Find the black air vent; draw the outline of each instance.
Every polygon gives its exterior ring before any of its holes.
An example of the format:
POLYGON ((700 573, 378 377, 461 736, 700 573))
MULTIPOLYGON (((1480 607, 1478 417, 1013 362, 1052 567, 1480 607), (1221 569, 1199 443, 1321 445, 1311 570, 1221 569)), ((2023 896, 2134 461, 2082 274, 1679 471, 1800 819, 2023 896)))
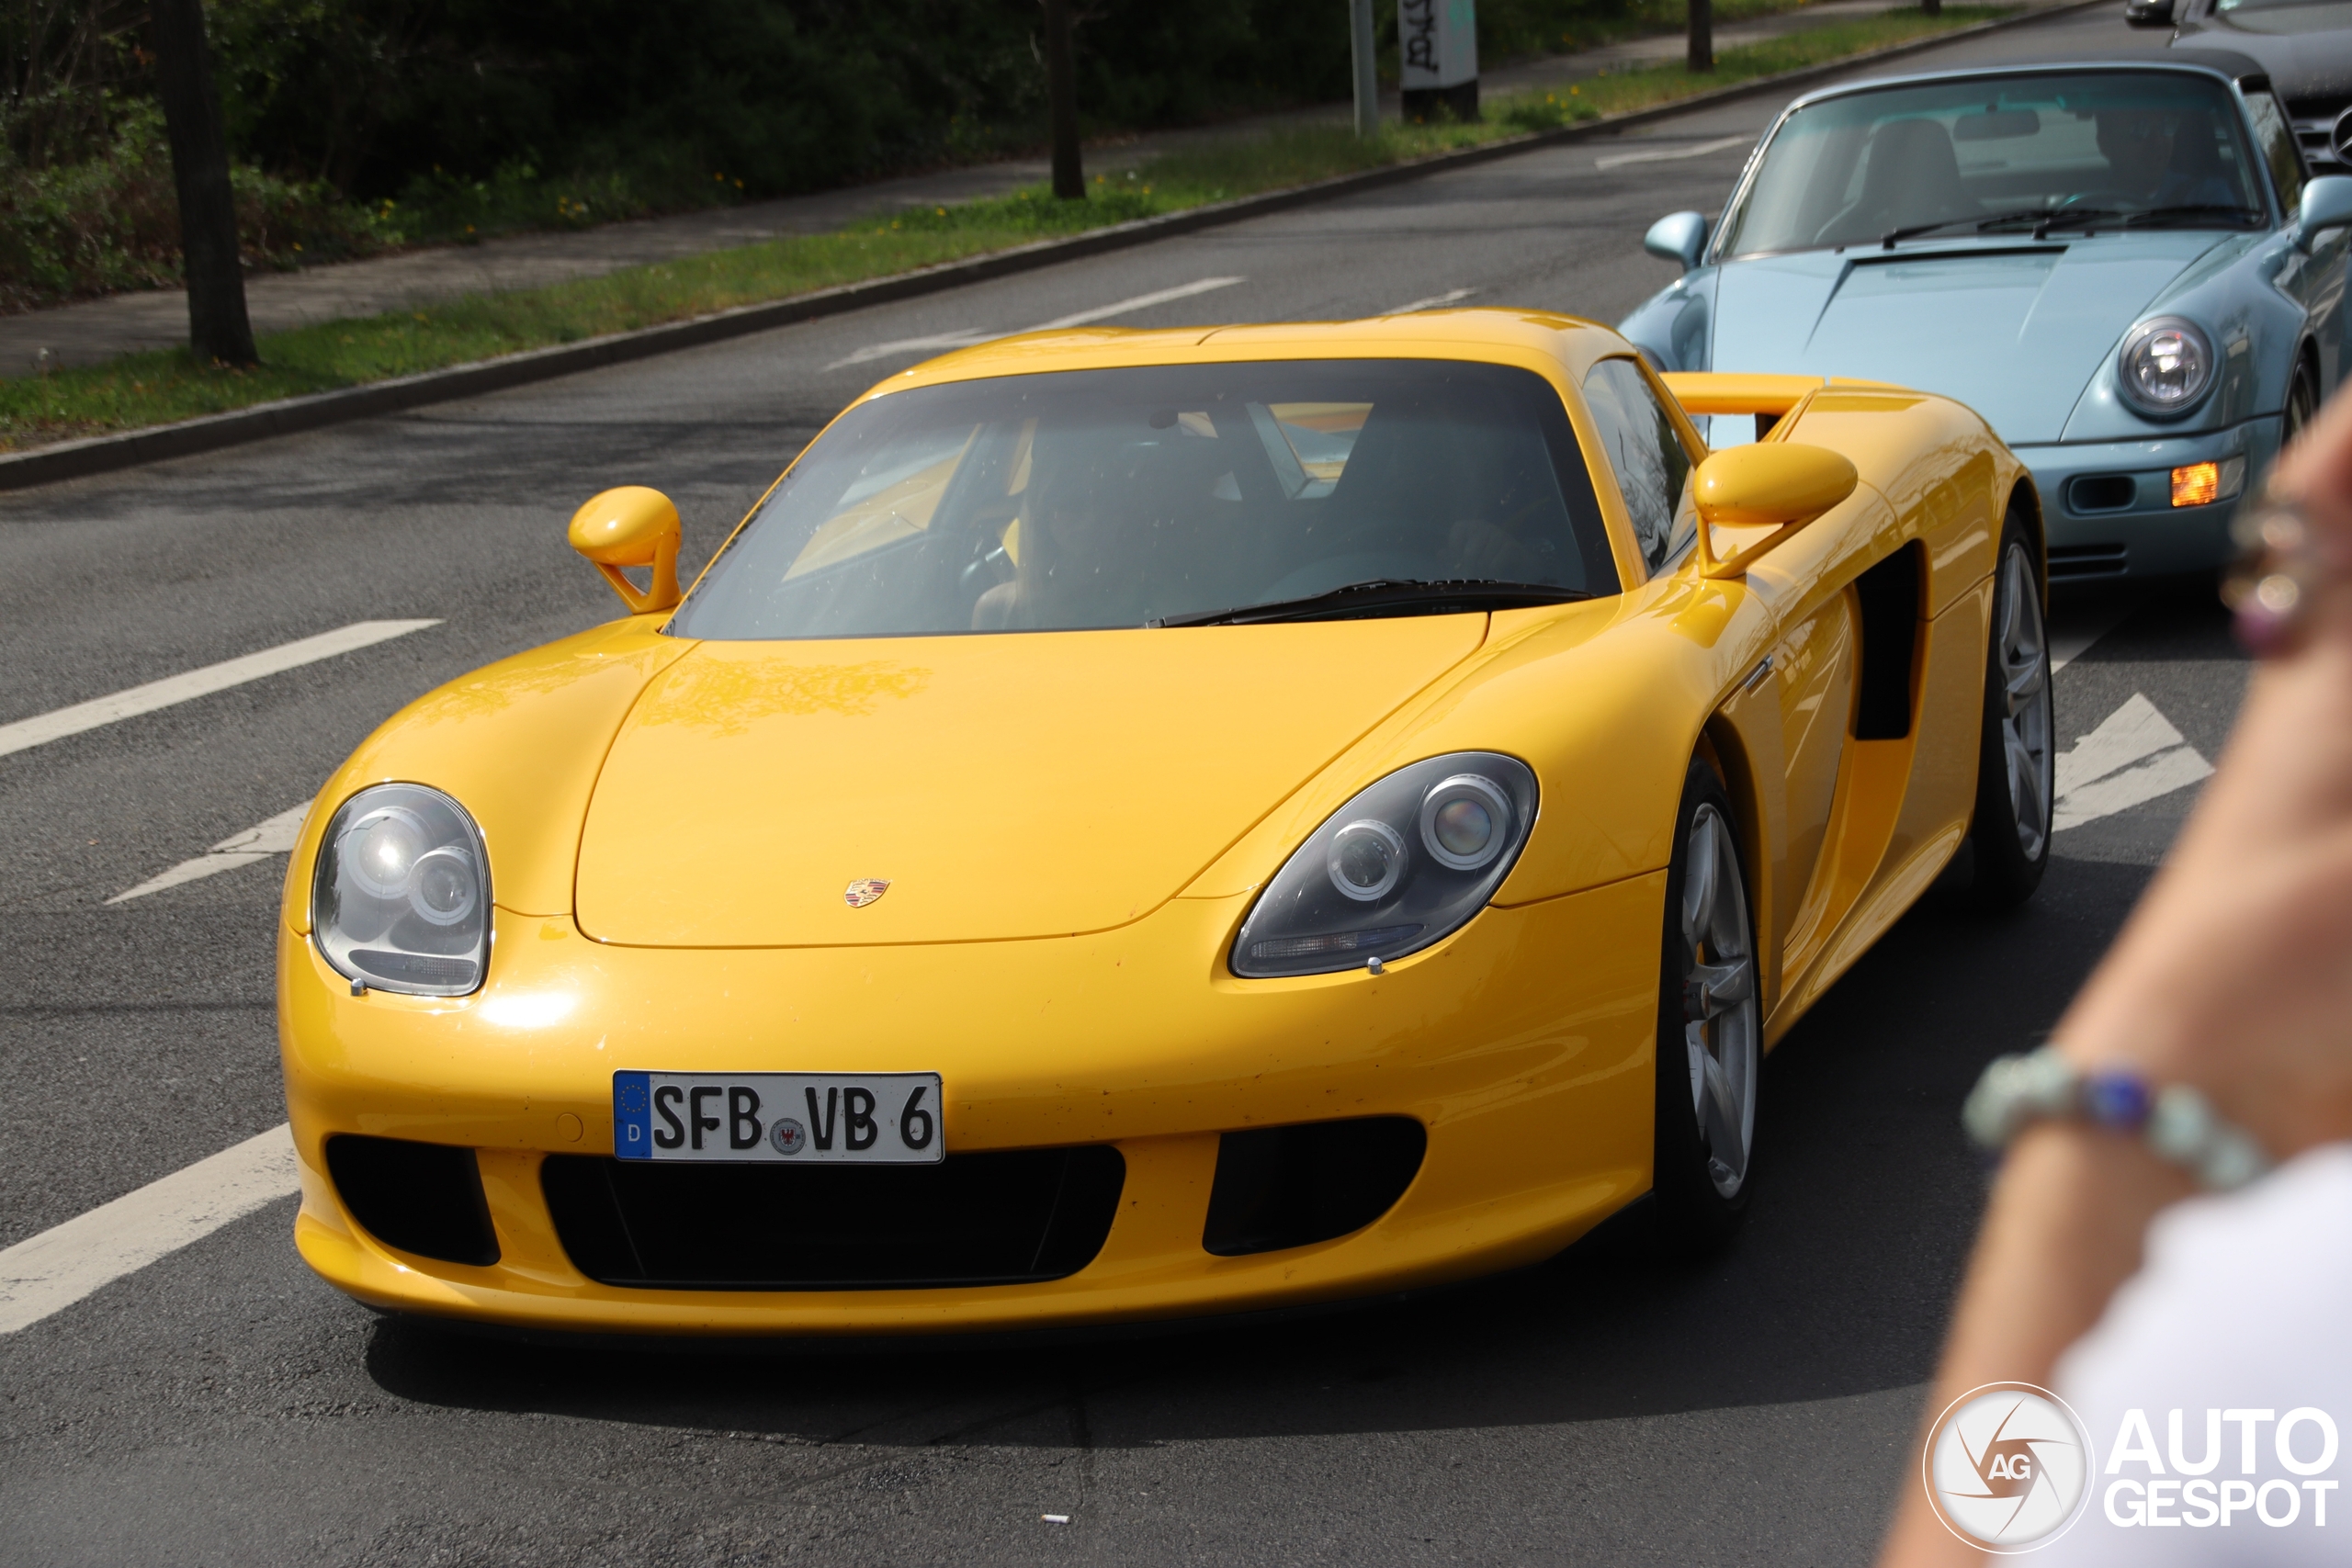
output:
POLYGON ((343 1134, 329 1137, 324 1147, 329 1172, 344 1204, 364 1229, 388 1247, 422 1257, 472 1266, 488 1266, 498 1261, 500 1251, 484 1198, 473 1149, 371 1136, 343 1134))
POLYGON ((2048 574, 2052 582, 2079 581, 2124 575, 2127 566, 2127 552, 2125 545, 2116 543, 2082 546, 2054 547, 2048 551, 2048 574))
POLYGON ((1862 649, 1854 735, 1860 740, 1900 739, 1909 736, 1913 712, 1913 681, 1919 626, 1920 582, 1925 567, 1925 548, 1915 540, 1864 571, 1855 583, 1860 611, 1862 649))
POLYGON ((1085 1268, 1100 1250, 1116 1214, 1125 1161, 1114 1147, 1081 1147, 956 1155, 929 1166, 666 1164, 583 1156, 549 1156, 542 1166, 542 1185, 561 1244, 581 1272, 605 1284, 641 1288, 775 1291, 942 1287, 1034 1282, 1065 1277, 1085 1268))
POLYGON ((1218 1256, 1239 1256, 1305 1246, 1345 1235, 1372 1223, 1395 1205, 1419 1170, 1427 1137, 1419 1122, 1405 1117, 1374 1117, 1223 1134, 1203 1242, 1204 1250, 1218 1256))
POLYGON ((2127 510, 2136 504, 2139 482, 2131 475, 2080 476, 2070 481, 2066 492, 2068 509, 2077 513, 2092 513, 2127 510))

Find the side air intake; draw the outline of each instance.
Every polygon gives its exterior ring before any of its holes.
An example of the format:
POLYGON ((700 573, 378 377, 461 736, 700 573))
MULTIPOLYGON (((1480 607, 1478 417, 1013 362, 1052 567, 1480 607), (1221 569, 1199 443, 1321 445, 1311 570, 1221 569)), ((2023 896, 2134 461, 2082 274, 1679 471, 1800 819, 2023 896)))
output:
POLYGON ((1203 1241, 1204 1250, 1218 1256, 1240 1256, 1306 1246, 1347 1235, 1371 1224, 1392 1208, 1413 1180, 1424 1158, 1427 1133, 1419 1122, 1408 1117, 1374 1117, 1227 1133, 1222 1135, 1203 1241))

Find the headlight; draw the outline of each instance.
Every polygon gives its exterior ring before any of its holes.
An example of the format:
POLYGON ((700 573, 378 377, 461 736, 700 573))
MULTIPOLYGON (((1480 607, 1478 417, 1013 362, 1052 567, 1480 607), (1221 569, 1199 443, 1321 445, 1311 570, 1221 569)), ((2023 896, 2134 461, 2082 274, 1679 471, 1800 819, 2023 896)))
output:
POLYGON ((1500 754, 1474 752, 1431 758, 1395 772, 1357 795, 1332 816, 1291 856, 1255 904, 1235 942, 1230 959, 1233 973, 1245 977, 1268 977, 1343 970, 1419 951, 1455 931, 1479 910, 1509 871, 1535 818, 1535 778, 1525 763, 1500 754))
POLYGON ((2126 338, 2119 358, 2119 379, 2123 399, 2142 413, 2163 417, 2187 411, 2199 400, 2213 379, 2215 357, 2209 340, 2199 327, 2179 317, 2158 317, 2136 325, 2126 338))
POLYGON ((447 996, 469 993, 481 986, 487 959, 489 890, 484 850, 479 829, 452 797, 424 786, 393 784, 363 789, 345 802, 331 818, 320 849, 311 897, 313 937, 326 961, 346 977, 375 988, 416 995, 447 996))

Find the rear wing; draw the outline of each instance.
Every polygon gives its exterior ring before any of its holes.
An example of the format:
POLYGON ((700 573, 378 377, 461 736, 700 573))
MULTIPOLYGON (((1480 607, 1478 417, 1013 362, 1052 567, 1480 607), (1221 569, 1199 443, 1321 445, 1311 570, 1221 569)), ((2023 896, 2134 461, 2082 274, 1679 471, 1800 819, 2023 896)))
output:
POLYGON ((1756 416, 1758 440, 1765 440, 1774 426, 1818 391, 1829 387, 1904 391, 1892 384, 1853 378, 1763 373, 1665 372, 1660 378, 1688 413, 1693 416, 1756 416))
POLYGON ((1827 383, 1825 378, 1796 375, 1695 372, 1666 372, 1661 378, 1688 413, 1694 415, 1768 415, 1777 420, 1827 383))

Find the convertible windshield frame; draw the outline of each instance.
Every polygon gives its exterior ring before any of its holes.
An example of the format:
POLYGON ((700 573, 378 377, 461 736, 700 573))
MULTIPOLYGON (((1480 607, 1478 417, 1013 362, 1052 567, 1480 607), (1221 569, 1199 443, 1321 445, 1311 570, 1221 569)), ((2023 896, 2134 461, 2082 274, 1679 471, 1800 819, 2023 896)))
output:
MULTIPOLYGON (((1973 240, 1969 213, 1956 213, 1942 220, 1883 225, 1875 231, 1838 234, 1823 228, 1804 243, 1748 243, 1744 238, 1765 182, 1771 176, 1776 151, 1786 154, 1791 127, 1810 112, 1832 110, 1874 97, 1905 95, 1950 98, 1946 110, 1975 99, 1986 120, 2032 118, 2033 110, 2010 107, 2006 84, 2082 82, 2085 103, 2095 105, 2132 78, 2200 87, 2220 96, 2210 107, 2226 111, 2213 126, 2229 138, 2222 168, 2211 175, 2221 184, 2241 172, 2232 200, 2205 199, 2218 193, 2199 186, 2185 201, 2160 186, 2150 193, 2146 208, 2200 208, 2215 212, 2214 230, 2273 229, 2285 220, 2263 162, 2260 142, 2236 83, 2216 68, 2194 62, 2127 62, 2044 63, 1894 78, 1810 95, 1791 103, 1777 118, 1747 164, 1711 235, 1702 260, 1710 265, 1826 251, 1879 250, 1893 229, 1895 245, 1913 242, 1948 244, 1973 240), (2223 220, 2221 213, 2256 213, 2252 221, 2223 220)), ((2128 220, 2138 209, 2127 207, 2109 220, 2085 226, 2067 220, 2064 205, 2049 206, 2052 232, 2086 228, 2101 235, 2157 226, 2128 220)), ((2014 220, 2017 203, 1987 192, 1984 217, 2014 220)), ((1999 235, 2014 243, 2017 223, 2011 220, 1985 232, 1986 239, 1999 235)), ((2017 127, 1991 125, 1997 135, 1975 140, 1996 142, 2016 133, 2017 127)), ((1890 118, 1881 123, 1931 117, 1923 109, 1890 118)), ((2076 120, 2092 120, 2095 109, 2071 111, 2076 120)), ((2046 94, 2038 102, 2064 101, 2060 94, 2046 94)), ((1841 180, 1857 172, 1849 164, 1841 180)))
POLYGON ((1623 584, 1590 457, 1577 436, 1561 385, 1535 369, 1476 358, 1320 355, 1026 371, 892 389, 852 406, 801 453, 702 574, 664 630, 696 639, 784 641, 1142 628, 1210 616, 1235 622, 1450 613, 1619 593, 1623 584), (1399 592, 1301 618, 1298 603, 1372 582, 1448 585, 1442 592, 1399 592))

